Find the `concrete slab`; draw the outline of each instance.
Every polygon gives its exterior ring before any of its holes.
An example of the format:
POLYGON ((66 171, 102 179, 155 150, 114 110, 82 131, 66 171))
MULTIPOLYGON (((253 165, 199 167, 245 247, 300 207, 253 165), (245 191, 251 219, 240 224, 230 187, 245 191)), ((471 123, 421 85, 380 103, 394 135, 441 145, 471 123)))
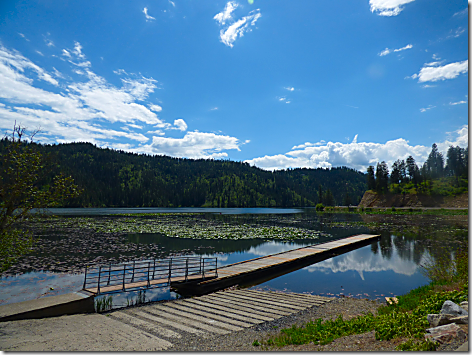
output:
POLYGON ((42 319, 31 319, 15 321, 0 322, 0 350, 5 351, 110 351, 153 351, 164 350, 172 346, 170 342, 106 316, 97 314, 86 314, 82 315, 71 315, 42 319))
POLYGON ((161 336, 169 338, 181 338, 180 334, 166 328, 159 326, 153 322, 148 322, 134 316, 126 313, 123 311, 116 312, 110 313, 110 317, 117 319, 135 327, 140 328, 152 334, 156 334, 157 336, 161 336))
POLYGON ((211 325, 206 322, 201 322, 198 320, 202 317, 195 319, 196 318, 191 318, 180 315, 174 314, 150 307, 146 307, 146 312, 151 313, 154 315, 159 316, 173 322, 177 324, 184 324, 193 327, 198 328, 211 333, 222 334, 227 334, 231 332, 228 330, 213 326, 214 324, 211 325))
POLYGON ((34 300, 8 304, 6 305, 0 306, 0 322, 25 319, 34 319, 67 315, 85 313, 91 313, 95 312, 94 307, 94 299, 92 294, 81 292, 75 292, 66 294, 41 298, 34 300))

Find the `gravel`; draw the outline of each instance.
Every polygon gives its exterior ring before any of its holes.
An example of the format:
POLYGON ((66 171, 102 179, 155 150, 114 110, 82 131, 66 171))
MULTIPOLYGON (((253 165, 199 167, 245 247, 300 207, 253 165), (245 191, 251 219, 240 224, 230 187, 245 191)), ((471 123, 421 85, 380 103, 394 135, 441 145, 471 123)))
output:
MULTIPOLYGON (((339 338, 326 345, 305 344, 301 345, 290 345, 282 347, 253 346, 255 340, 262 342, 271 336, 279 333, 281 329, 295 325, 299 326, 317 318, 328 319, 334 319, 341 313, 344 319, 350 319, 366 313, 371 312, 375 315, 381 303, 365 299, 343 298, 335 298, 331 301, 318 307, 313 307, 288 316, 283 317, 276 320, 267 322, 236 332, 224 335, 216 335, 204 339, 200 337, 188 336, 171 341, 175 345, 168 351, 217 351, 221 352, 236 351, 352 351, 394 351, 395 347, 408 339, 399 338, 388 341, 379 341, 375 339, 374 331, 339 338)), ((441 345, 438 351, 453 351, 462 344, 454 341, 448 344, 441 345)))

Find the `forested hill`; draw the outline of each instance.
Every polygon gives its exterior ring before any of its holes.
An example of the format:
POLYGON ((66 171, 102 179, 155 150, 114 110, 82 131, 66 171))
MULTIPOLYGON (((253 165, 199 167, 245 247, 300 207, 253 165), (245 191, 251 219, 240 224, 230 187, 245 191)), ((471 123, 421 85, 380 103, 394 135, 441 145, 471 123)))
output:
POLYGON ((97 207, 193 207, 260 207, 264 206, 281 207, 296 207, 314 206, 320 201, 319 193, 321 185, 322 201, 326 205, 358 204, 367 188, 365 174, 346 167, 329 169, 294 169, 272 172, 253 167, 246 163, 223 160, 197 160, 134 154, 115 150, 98 148, 89 143, 70 143, 56 145, 38 146, 44 153, 51 152, 59 166, 60 171, 73 177, 77 185, 85 190, 78 198, 68 202, 68 206, 97 207))

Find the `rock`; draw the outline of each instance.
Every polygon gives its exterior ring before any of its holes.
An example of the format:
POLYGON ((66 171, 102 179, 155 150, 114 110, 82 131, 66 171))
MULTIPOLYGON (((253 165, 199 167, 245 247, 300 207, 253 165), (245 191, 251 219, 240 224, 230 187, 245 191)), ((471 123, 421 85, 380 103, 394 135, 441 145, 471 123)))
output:
POLYGON ((464 301, 460 303, 460 307, 467 311, 468 313, 468 301, 464 301))
POLYGON ((468 314, 467 316, 463 316, 455 317, 451 318, 450 321, 455 323, 458 324, 468 324, 468 314))
POLYGON ((425 339, 440 343, 442 344, 450 341, 455 338, 458 338, 459 341, 463 342, 467 339, 467 335, 457 324, 453 323, 452 324, 444 325, 432 328, 426 329, 427 333, 425 335, 425 339))
POLYGON ((447 314, 428 314, 427 319, 431 327, 435 327, 452 323, 454 323, 455 322, 451 320, 455 318, 455 317, 451 315, 447 314))
POLYGON ((446 301, 445 301, 440 312, 442 314, 449 314, 456 317, 459 316, 463 316, 468 315, 468 312, 462 308, 460 306, 449 300, 448 300, 446 301))

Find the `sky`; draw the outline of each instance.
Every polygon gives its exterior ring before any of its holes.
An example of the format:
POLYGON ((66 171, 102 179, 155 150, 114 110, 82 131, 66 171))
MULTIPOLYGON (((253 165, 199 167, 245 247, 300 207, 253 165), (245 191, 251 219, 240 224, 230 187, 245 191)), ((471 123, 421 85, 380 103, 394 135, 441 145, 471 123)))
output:
POLYGON ((452 0, 285 0, 202 1, 198 0, 75 1, 34 0, 13 1, 0 1, 0 131, 6 135, 16 123, 32 131, 40 129, 34 140, 41 143, 90 142, 98 146, 139 153, 198 159, 221 159, 245 162, 269 170, 303 167, 309 168, 346 166, 365 172, 368 166, 384 160, 389 164, 412 155, 420 165, 424 163, 434 142, 444 154, 450 145, 467 147, 468 140, 468 2, 452 0))

